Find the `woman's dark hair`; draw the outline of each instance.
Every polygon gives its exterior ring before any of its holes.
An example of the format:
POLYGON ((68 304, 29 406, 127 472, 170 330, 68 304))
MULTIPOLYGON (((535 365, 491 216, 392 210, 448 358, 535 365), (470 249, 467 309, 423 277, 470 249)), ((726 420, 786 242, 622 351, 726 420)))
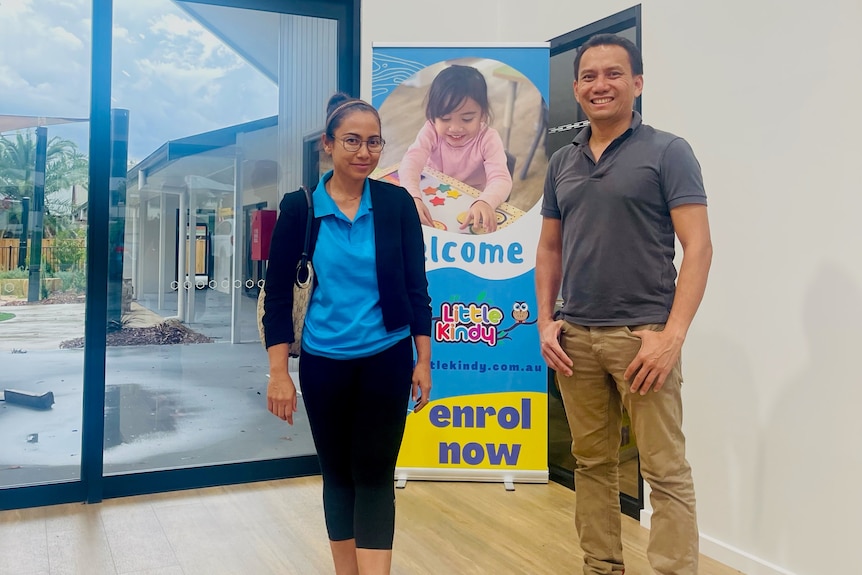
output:
POLYGON ((581 59, 586 50, 593 47, 600 46, 607 46, 612 45, 624 48, 628 54, 633 75, 643 75, 643 62, 641 53, 637 46, 629 40, 619 35, 605 33, 595 35, 591 37, 579 48, 573 64, 574 70, 574 79, 578 80, 581 59))
POLYGON ((461 105, 467 97, 473 99, 480 107, 484 115, 490 120, 491 111, 488 99, 488 90, 486 81, 483 75, 474 67, 461 65, 452 65, 439 73, 433 81, 426 97, 426 117, 430 122, 451 113, 461 105))
POLYGON ((346 94, 340 92, 333 95, 328 102, 326 111, 327 115, 325 125, 325 134, 330 139, 334 139, 334 133, 348 114, 356 111, 371 112, 377 119, 379 125, 381 124, 378 111, 371 105, 361 99, 353 98, 346 94))

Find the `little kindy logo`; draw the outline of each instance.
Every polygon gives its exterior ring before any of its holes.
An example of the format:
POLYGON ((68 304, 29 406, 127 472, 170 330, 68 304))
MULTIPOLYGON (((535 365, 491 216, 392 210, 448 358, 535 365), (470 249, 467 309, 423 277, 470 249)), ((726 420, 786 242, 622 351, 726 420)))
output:
POLYGON ((513 303, 511 315, 514 322, 506 328, 500 327, 506 318, 503 309, 484 303, 445 302, 440 305, 440 315, 434 319, 434 331, 435 341, 443 343, 471 343, 476 344, 483 343, 491 347, 495 347, 500 340, 511 339, 510 334, 518 326, 535 324, 537 320, 528 321, 530 316, 529 304, 520 300, 513 303))

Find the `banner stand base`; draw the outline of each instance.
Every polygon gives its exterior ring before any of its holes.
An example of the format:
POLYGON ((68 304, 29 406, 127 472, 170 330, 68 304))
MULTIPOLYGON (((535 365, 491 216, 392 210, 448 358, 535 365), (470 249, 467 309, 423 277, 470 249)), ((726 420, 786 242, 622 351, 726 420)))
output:
POLYGON ((549 470, 504 470, 480 469, 416 468, 396 468, 395 474, 396 488, 401 489, 405 488, 408 480, 421 481, 460 481, 502 483, 507 491, 515 491, 515 483, 549 483, 549 470))

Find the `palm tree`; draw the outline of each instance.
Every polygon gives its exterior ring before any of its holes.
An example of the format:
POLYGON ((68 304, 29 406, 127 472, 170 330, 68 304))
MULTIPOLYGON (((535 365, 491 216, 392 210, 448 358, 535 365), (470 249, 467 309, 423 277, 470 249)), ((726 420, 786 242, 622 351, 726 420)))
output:
POLYGON ((76 207, 76 196, 74 192, 75 188, 88 189, 89 167, 88 157, 74 148, 71 153, 57 156, 55 160, 49 162, 46 168, 45 195, 45 201, 46 213, 45 226, 53 235, 57 230, 65 228, 72 216, 76 207), (58 194, 63 190, 72 190, 73 194, 69 195, 58 194))
MULTIPOLYGON (((55 136, 48 141, 46 153, 45 196, 45 226, 50 235, 63 225, 58 217, 59 213, 68 212, 69 201, 51 197, 61 190, 77 186, 86 186, 88 181, 88 158, 78 150, 75 142, 55 136)), ((32 196, 36 154, 36 141, 34 130, 18 131, 13 137, 0 136, 0 190, 13 199, 19 200, 26 196, 32 196)))

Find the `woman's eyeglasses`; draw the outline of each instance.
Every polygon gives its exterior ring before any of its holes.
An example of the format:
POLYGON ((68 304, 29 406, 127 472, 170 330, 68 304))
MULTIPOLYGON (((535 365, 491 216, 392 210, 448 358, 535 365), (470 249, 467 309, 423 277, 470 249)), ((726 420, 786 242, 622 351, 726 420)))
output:
POLYGON ((349 136, 340 139, 343 148, 348 152, 358 152, 364 143, 369 153, 379 153, 384 149, 385 142, 382 138, 374 137, 364 141, 357 137, 349 136))

